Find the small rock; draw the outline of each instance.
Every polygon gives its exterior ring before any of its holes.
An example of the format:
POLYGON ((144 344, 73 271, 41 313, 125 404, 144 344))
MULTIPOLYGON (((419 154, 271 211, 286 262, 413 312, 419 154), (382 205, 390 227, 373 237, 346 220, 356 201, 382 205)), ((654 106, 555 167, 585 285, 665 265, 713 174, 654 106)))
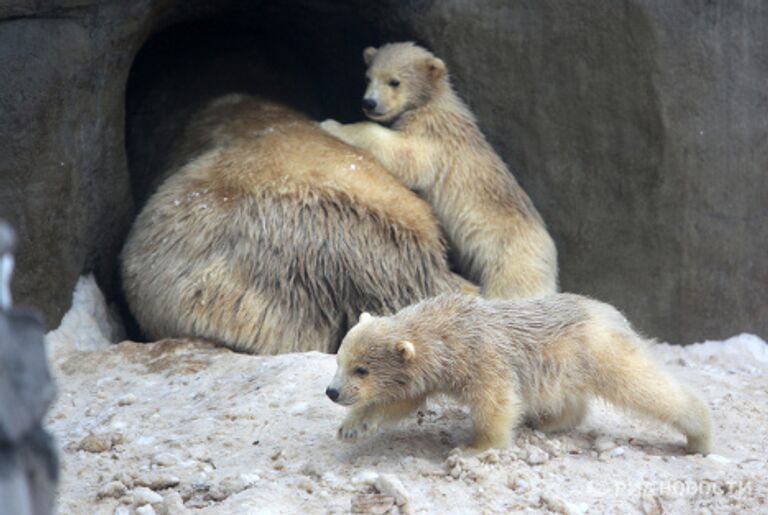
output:
POLYGON ((616 446, 615 442, 608 438, 601 437, 596 440, 594 444, 594 448, 600 453, 608 451, 615 448, 616 446))
POLYGON ((164 497, 163 504, 168 515, 185 515, 191 512, 184 506, 183 500, 179 492, 172 491, 164 497))
POLYGON ((330 486, 338 486, 342 484, 342 480, 334 472, 328 471, 323 474, 321 478, 323 482, 324 482, 330 486))
POLYGON ((304 475, 317 478, 321 477, 322 473, 321 469, 316 462, 308 461, 301 466, 300 472, 304 475))
POLYGON ((127 492, 127 488, 123 482, 119 481, 111 481, 105 485, 98 491, 97 496, 99 498, 105 498, 109 497, 114 498, 120 498, 127 492))
POLYGON ((118 506, 115 510, 114 515, 130 515, 130 510, 125 506, 118 506))
POLYGON ((157 504, 163 502, 163 497, 157 493, 150 489, 145 487, 138 487, 133 490, 133 504, 139 506, 147 504, 157 504))
POLYGON ((117 404, 119 406, 127 406, 136 403, 137 399, 135 395, 131 393, 124 396, 118 399, 117 404))
POLYGON ((141 475, 135 479, 135 485, 144 487, 148 487, 153 490, 162 490, 176 486, 180 483, 180 479, 178 477, 168 474, 148 474, 146 475, 141 475))
POLYGON ((179 461, 178 457, 170 453, 164 452, 154 455, 151 459, 151 463, 156 465, 163 466, 171 466, 176 465, 179 461))
POLYGON ((128 488, 132 488, 134 485, 134 478, 126 472, 119 472, 114 474, 111 481, 118 481, 124 484, 128 488))
POLYGON ((296 485, 300 489, 305 491, 310 494, 314 491, 315 487, 314 483, 307 477, 304 477, 299 479, 296 485))
POLYGON ((661 515, 665 513, 664 508, 659 497, 657 496, 646 495, 641 498, 640 503, 640 511, 645 515, 661 515))
POLYGON ((81 440, 78 446, 78 450, 82 450, 93 453, 99 453, 106 452, 112 449, 113 445, 113 437, 109 434, 90 434, 81 440))
POLYGON ((189 456, 195 460, 202 462, 211 462, 212 460, 209 449, 204 446, 196 446, 189 449, 189 456))
POLYGON ((544 450, 549 456, 554 457, 559 457, 562 453, 562 444, 557 440, 548 439, 542 441, 541 444, 544 450))
POLYGON ((714 454, 711 454, 707 455, 706 459, 719 463, 723 464, 727 464, 732 462, 733 461, 728 458, 720 455, 714 454))
POLYGON ((369 485, 373 485, 380 475, 376 472, 371 470, 363 470, 355 475, 352 479, 352 483, 357 484, 369 485))
POLYGON ((494 464, 499 462, 499 455, 497 451, 493 449, 487 451, 479 456, 479 459, 485 463, 494 464))
POLYGON ((618 447, 614 449, 608 454, 612 457, 616 457, 623 456, 625 453, 625 449, 622 447, 618 447))
POLYGON ((572 503, 551 494, 544 493, 541 496, 542 505, 549 510, 558 513, 565 515, 582 515, 588 511, 589 507, 587 503, 572 503))
POLYGON ((136 508, 136 514, 139 515, 156 515, 156 512, 152 506, 148 504, 136 508))
POLYGON ((211 500, 215 502, 219 502, 223 501, 229 497, 233 493, 223 485, 218 485, 218 486, 209 490, 204 496, 204 500, 211 500))
POLYGON ((301 415, 305 414, 309 407, 309 405, 305 402, 301 402, 294 404, 288 408, 288 413, 295 416, 297 415, 301 415))
POLYGON ((452 453, 447 457, 445 462, 448 469, 452 468, 461 462, 461 459, 459 454, 452 453))
POLYGON ((259 474, 255 473, 244 473, 239 475, 239 480, 243 482, 247 489, 248 488, 256 484, 261 478, 259 474))
POLYGON ((355 496, 351 500, 351 513, 380 514, 389 513, 395 505, 395 499, 391 496, 379 494, 363 494, 355 496))
POLYGON ((270 457, 271 460, 274 461, 281 457, 283 452, 282 449, 279 449, 275 451, 270 457))
POLYGON ((511 489, 522 492, 528 489, 528 482, 522 477, 512 473, 507 475, 506 486, 511 489))
POLYGON ((382 474, 375 480, 374 487, 382 494, 391 496, 395 498, 395 502, 398 506, 402 506, 408 503, 408 493, 400 480, 393 474, 382 474))
POLYGON ((476 482, 481 482, 485 481, 488 477, 488 473, 481 469, 477 468, 472 468, 468 473, 468 477, 472 480, 476 482))
POLYGON ((461 466, 457 463, 450 471, 450 476, 454 478, 454 479, 458 479, 461 475, 462 470, 461 466))
POLYGON ((280 461, 276 461, 273 465, 273 469, 279 471, 283 470, 285 467, 285 465, 283 461, 281 459, 280 461))
POLYGON ((530 465, 539 465, 544 463, 548 461, 549 455, 541 449, 535 446, 531 446, 528 451, 525 461, 530 465))

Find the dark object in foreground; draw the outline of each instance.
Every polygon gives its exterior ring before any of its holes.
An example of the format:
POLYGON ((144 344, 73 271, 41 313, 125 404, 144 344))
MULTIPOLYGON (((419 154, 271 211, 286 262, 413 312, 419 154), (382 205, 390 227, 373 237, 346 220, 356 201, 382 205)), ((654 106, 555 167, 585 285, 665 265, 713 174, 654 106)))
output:
POLYGON ((44 342, 44 326, 37 314, 29 311, 11 309, 9 284, 13 263, 12 252, 15 240, 13 232, 7 224, 0 222, 0 515, 48 514, 53 510, 58 472, 58 461, 51 436, 42 428, 42 421, 55 395, 55 388, 48 370, 44 342))

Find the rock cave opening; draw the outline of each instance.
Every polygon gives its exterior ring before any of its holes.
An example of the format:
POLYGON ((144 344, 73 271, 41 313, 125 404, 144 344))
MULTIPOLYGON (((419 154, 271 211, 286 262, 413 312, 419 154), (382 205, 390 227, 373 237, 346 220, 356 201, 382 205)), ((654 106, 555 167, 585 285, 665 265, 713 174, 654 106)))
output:
POLYGON ((374 30, 363 23, 348 20, 349 14, 335 13, 324 18, 312 16, 300 18, 302 25, 317 19, 317 24, 310 26, 291 25, 292 16, 251 16, 236 20, 223 16, 204 21, 186 22, 174 25, 149 38, 135 58, 126 87, 126 147, 133 194, 138 210, 150 194, 165 164, 167 151, 190 117, 210 100, 228 93, 247 93, 275 99, 297 108, 318 120, 331 116, 343 120, 361 118, 358 102, 364 88, 361 52, 365 46, 377 43, 374 30), (349 30, 339 35, 339 26, 349 30))

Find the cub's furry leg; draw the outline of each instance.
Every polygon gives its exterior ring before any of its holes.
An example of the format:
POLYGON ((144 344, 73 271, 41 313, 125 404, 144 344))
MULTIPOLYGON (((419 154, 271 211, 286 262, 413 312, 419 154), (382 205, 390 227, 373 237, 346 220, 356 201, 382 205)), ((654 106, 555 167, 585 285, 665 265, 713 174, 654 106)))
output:
POLYGON ((586 416, 588 411, 588 400, 580 396, 571 395, 566 397, 559 412, 547 414, 536 419, 533 424, 537 429, 547 433, 566 431, 574 428, 580 424, 586 416))
POLYGON ((502 449, 509 446, 512 430, 519 424, 523 417, 523 408, 521 400, 507 391, 506 384, 503 388, 481 392, 476 395, 472 396, 471 411, 473 422, 473 438, 470 444, 462 450, 469 453, 477 453, 490 448, 497 448, 502 449))
POLYGON ((338 431, 338 439, 353 441, 359 438, 370 436, 375 433, 382 424, 397 422, 416 410, 424 404, 425 397, 415 398, 381 404, 375 404, 351 409, 338 431))
POLYGON ((395 177, 410 188, 425 188, 425 178, 431 177, 428 171, 432 169, 433 153, 433 143, 422 137, 407 136, 402 133, 371 122, 362 122, 344 125, 334 120, 326 120, 319 125, 325 131, 348 144, 367 151, 395 177))
POLYGON ((670 376, 655 362, 646 349, 646 342, 634 333, 620 314, 612 308, 604 305, 592 314, 596 319, 595 337, 589 343, 594 360, 593 371, 588 380, 594 394, 620 406, 668 424, 683 433, 687 438, 687 452, 706 454, 711 450, 712 425, 709 408, 675 379, 670 376))

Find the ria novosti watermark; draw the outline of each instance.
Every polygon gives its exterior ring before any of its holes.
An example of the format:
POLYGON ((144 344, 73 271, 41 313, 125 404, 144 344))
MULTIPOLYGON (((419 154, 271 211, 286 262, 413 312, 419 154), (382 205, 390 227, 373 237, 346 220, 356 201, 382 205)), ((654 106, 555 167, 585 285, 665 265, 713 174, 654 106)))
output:
POLYGON ((587 494, 598 497, 609 496, 618 496, 625 497, 629 495, 636 494, 642 497, 649 496, 655 496, 679 498, 695 498, 728 496, 734 498, 745 498, 753 496, 755 492, 755 486, 753 481, 749 479, 733 480, 711 480, 703 479, 699 480, 683 479, 665 479, 652 481, 648 480, 634 481, 609 480, 600 482, 587 481, 587 494))

